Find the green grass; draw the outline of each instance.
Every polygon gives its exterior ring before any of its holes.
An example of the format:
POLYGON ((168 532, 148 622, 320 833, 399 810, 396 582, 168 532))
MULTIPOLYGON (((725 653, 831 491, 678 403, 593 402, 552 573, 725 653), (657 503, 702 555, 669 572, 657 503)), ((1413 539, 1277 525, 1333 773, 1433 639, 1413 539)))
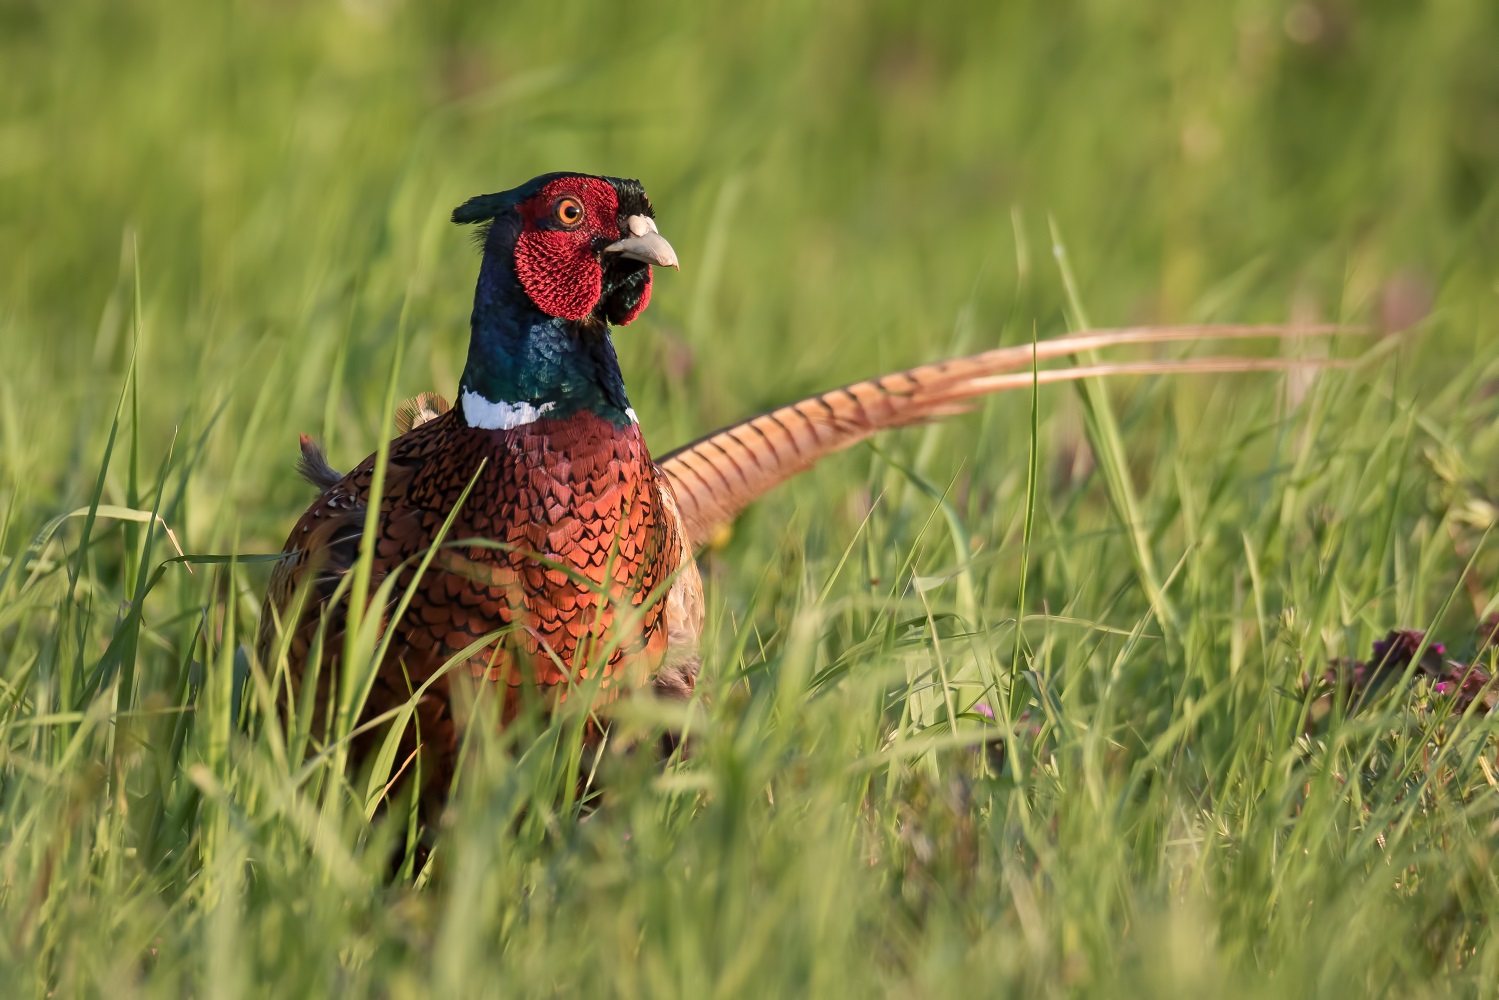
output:
POLYGON ((1303 734, 1308 705, 1296 682, 1397 626, 1430 627, 1458 654, 1494 595, 1499 554, 1485 536, 1499 453, 1499 10, 1490 1, 914 4, 498 3, 0 0, 0 988, 5 996, 838 995, 1493 995, 1499 985, 1496 723, 1475 715, 1454 723, 1415 685, 1303 734), (704 711, 694 760, 661 772, 640 756, 610 761, 607 805, 585 817, 564 798, 567 724, 483 741, 427 878, 386 878, 396 823, 366 820, 366 787, 331 757, 308 764, 236 723, 262 710, 249 659, 267 564, 310 495, 292 473, 297 430, 317 433, 343 468, 376 449, 388 392, 452 391, 463 360, 476 255, 445 215, 464 198, 561 167, 642 177, 683 263, 616 343, 650 444, 658 451, 769 405, 878 371, 1083 324, 1318 319, 1414 327, 1348 372, 1115 381, 1105 391, 1014 393, 947 425, 889 435, 826 464, 753 508, 702 565, 709 592, 704 711), (995 731, 959 713, 977 698, 1030 712, 997 775, 976 745, 995 731), (196 565, 178 562, 154 510, 196 565))

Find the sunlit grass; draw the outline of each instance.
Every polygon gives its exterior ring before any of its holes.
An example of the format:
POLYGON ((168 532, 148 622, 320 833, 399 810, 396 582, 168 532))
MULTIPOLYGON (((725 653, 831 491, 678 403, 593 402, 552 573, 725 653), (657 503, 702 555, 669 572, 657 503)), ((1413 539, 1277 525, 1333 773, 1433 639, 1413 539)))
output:
MULTIPOLYGON (((643 5, 187 2, 0 4, 0 959, 7 995, 1066 995, 1492 994, 1499 976, 1493 848, 1499 825, 1494 723, 1475 712, 1457 721, 1426 685, 1395 685, 1371 705, 1317 704, 1303 682, 1398 626, 1430 629, 1463 659, 1494 596, 1495 299, 1499 260, 1493 10, 1480 0, 1425 7, 1326 4, 643 5), (634 404, 656 452, 772 404, 893 367, 1103 323, 1322 320, 1409 330, 1333 347, 1357 366, 1318 374, 1127 380, 1011 393, 952 423, 893 434, 828 462, 753 508, 702 561, 709 599, 704 687, 686 763, 618 753, 601 765, 602 808, 574 803, 577 719, 485 732, 428 870, 390 862, 407 832, 405 802, 369 820, 381 782, 263 722, 278 676, 251 654, 270 555, 310 498, 292 471, 298 430, 314 433, 344 469, 381 444, 394 398, 457 384, 477 259, 446 213, 464 198, 561 167, 642 177, 684 268, 658 278, 650 311, 616 338, 634 404)), ((641 711, 619 742, 662 721, 641 711)))

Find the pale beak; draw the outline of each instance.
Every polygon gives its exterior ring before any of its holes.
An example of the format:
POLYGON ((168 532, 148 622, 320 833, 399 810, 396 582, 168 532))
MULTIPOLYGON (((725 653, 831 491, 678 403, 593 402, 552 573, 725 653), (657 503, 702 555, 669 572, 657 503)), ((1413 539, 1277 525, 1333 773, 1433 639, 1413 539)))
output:
POLYGON ((604 253, 617 253, 624 257, 664 267, 679 268, 677 257, 672 247, 658 232, 654 220, 645 215, 632 215, 627 218, 627 228, 632 235, 604 247, 604 253))

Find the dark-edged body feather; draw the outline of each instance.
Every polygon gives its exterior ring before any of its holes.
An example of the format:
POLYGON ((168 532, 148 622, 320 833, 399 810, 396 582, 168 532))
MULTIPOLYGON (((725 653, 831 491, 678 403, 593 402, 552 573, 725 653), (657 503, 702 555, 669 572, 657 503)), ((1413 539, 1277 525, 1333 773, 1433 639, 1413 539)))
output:
MULTIPOLYGON (((400 619, 386 624, 394 633, 363 714, 371 718, 405 703, 417 687, 470 646, 503 629, 460 662, 458 675, 505 685, 502 718, 512 718, 528 688, 551 704, 564 699, 574 682, 596 681, 602 701, 643 685, 665 658, 669 629, 667 589, 682 563, 683 546, 671 499, 664 495, 637 425, 620 426, 584 411, 503 431, 473 428, 449 410, 397 438, 391 446, 374 547, 372 588, 397 573, 392 605, 410 588, 411 600, 400 619), (418 567, 469 482, 472 487, 436 555, 418 580, 418 567)), ((283 625, 292 629, 289 656, 294 682, 301 682, 316 632, 322 626, 324 658, 314 719, 322 719, 342 641, 348 602, 334 599, 338 584, 358 558, 374 471, 373 455, 327 489, 294 527, 273 575, 259 642, 263 659, 274 654, 277 620, 292 612, 299 588, 310 587, 304 615, 283 625)), ((435 777, 450 776, 457 742, 448 678, 434 683, 418 708, 425 742, 441 755, 435 777)))

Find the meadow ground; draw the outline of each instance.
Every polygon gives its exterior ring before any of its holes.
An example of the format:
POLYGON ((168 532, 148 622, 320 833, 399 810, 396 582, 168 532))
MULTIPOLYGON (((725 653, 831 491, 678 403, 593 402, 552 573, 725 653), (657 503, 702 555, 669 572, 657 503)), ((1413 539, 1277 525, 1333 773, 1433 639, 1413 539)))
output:
POLYGON ((1489 0, 1172 3, 660 3, 172 2, 0 0, 0 991, 6 996, 812 995, 1493 995, 1499 986, 1497 724, 1416 678, 1372 692, 1357 712, 1299 686, 1397 626, 1429 628, 1466 659, 1499 577, 1491 524, 1499 409, 1499 8, 1489 0), (889 368, 1075 328, 1144 322, 1334 320, 1405 332, 1335 344, 1357 366, 1316 375, 1117 380, 1103 397, 1055 386, 1014 393, 944 426, 894 433, 827 463, 756 506, 703 562, 710 595, 704 705, 695 759, 661 771, 642 758, 610 760, 607 805, 588 814, 567 798, 574 721, 485 741, 428 871, 387 876, 402 817, 367 819, 382 786, 330 754, 306 764, 260 728, 265 676, 247 655, 271 554, 310 496, 291 469, 298 430, 316 433, 344 468, 376 447, 388 395, 452 389, 462 364, 476 255, 446 213, 463 199, 558 167, 642 177, 683 263, 616 343, 648 441, 659 451, 772 404, 889 368), (1037 456, 1033 533, 1024 535, 1031 448, 1037 456), (1013 730, 1002 760, 984 741, 1013 730))

